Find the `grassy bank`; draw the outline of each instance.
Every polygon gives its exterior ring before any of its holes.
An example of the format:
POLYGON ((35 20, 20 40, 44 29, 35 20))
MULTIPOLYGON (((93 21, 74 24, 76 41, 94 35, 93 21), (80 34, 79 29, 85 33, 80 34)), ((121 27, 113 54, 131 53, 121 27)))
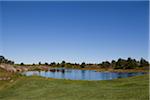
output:
POLYGON ((148 75, 143 75, 145 76, 139 76, 121 79, 112 80, 106 81, 77 81, 67 80, 59 79, 61 80, 55 79, 48 79, 40 77, 33 76, 31 77, 20 77, 12 82, 10 80, 4 81, 0 81, 0 100, 148 100, 149 95, 148 91, 148 87, 149 81, 148 75))

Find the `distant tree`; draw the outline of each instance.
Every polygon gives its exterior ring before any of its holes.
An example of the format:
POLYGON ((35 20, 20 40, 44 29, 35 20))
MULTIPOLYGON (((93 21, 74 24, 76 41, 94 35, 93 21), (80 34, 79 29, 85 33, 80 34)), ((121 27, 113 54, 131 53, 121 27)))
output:
POLYGON ((48 65, 47 61, 46 63, 45 61, 45 65, 48 65))
POLYGON ((64 61, 61 62, 61 67, 65 67, 66 62, 64 61))
POLYGON ((80 66, 81 68, 85 68, 86 65, 85 62, 82 62, 80 66))
POLYGON ((65 66, 67 68, 72 68, 72 64, 70 63, 66 63, 65 66))
POLYGON ((0 63, 10 64, 14 64, 14 61, 12 61, 8 59, 7 60, 4 56, 0 56, 0 63))
POLYGON ((78 63, 74 63, 74 66, 79 66, 79 64, 78 63))
POLYGON ((7 64, 14 64, 14 62, 10 60, 9 61, 8 59, 7 64))
POLYGON ((62 64, 65 64, 67 62, 63 61, 62 60, 62 64))
POLYGON ((20 65, 24 65, 23 61, 22 63, 21 61, 20 65))
POLYGON ((0 63, 4 63, 5 59, 4 56, 0 56, 0 63))
POLYGON ((39 62, 39 65, 41 65, 41 62, 39 62))
POLYGON ((56 67, 61 67, 61 65, 62 64, 58 63, 57 62, 56 67))
POLYGON ((35 64, 36 63, 31 64, 34 66, 35 64))
POLYGON ((15 62, 13 61, 11 61, 11 64, 15 64, 15 62))
POLYGON ((143 58, 141 58, 140 61, 140 67, 148 67, 149 66, 149 62, 147 61, 143 58))
POLYGON ((5 59, 5 57, 0 55, 0 60, 3 59, 5 59))
POLYGON ((55 64, 57 63, 54 62, 50 63, 50 66, 54 66, 53 67, 57 65, 55 64))
POLYGON ((105 61, 101 63, 102 68, 109 68, 110 66, 110 62, 109 61, 105 61))
POLYGON ((117 61, 113 60, 111 62, 111 67, 114 68, 115 68, 116 64, 116 62, 117 61))
POLYGON ((128 58, 126 62, 126 66, 125 64, 124 69, 132 69, 138 67, 138 64, 136 60, 134 59, 128 58))
POLYGON ((113 68, 118 69, 123 69, 126 65, 127 63, 125 59, 122 59, 120 57, 116 63, 116 66, 113 68))
POLYGON ((52 66, 57 64, 54 62, 53 62, 49 64, 52 65, 52 66))

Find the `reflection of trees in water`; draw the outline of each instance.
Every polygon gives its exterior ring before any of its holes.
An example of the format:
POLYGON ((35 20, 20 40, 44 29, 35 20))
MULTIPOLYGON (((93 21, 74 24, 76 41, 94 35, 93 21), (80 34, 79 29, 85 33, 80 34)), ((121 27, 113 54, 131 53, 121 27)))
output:
POLYGON ((53 77, 56 77, 65 78, 65 72, 66 72, 64 68, 63 69, 61 68, 53 68, 49 69, 49 72, 52 73, 53 77))
POLYGON ((62 69, 61 73, 62 71, 63 75, 65 73, 65 69, 62 69))
POLYGON ((130 73, 132 72, 128 73, 127 72, 127 76, 131 77, 131 75, 132 77, 134 73, 130 73))
POLYGON ((60 72, 65 73, 65 69, 51 69, 48 71, 53 72, 60 72))
POLYGON ((85 79, 85 70, 81 70, 81 75, 82 79, 85 79))
POLYGON ((124 73, 119 73, 121 72, 117 73, 116 72, 117 78, 122 78, 122 74, 124 73))
POLYGON ((61 77, 64 78, 65 78, 65 69, 62 69, 61 73, 61 77))

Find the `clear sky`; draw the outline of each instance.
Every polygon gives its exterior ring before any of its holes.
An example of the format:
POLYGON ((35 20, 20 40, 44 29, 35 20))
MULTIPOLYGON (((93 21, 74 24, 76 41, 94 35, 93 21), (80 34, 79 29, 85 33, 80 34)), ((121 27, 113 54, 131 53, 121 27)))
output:
POLYGON ((148 44, 149 28, 148 24, 149 10, 149 3, 145 1, 125 1, 127 2, 119 1, 109 1, 105 2, 101 1, 94 2, 90 1, 85 2, 51 2, 41 2, 32 1, 28 2, 0 2, 1 6, 0 10, 1 12, 1 20, 2 24, 0 24, 1 30, 0 37, 1 41, 0 45, 0 50, 1 54, 17 63, 22 63, 20 62, 28 63, 49 62, 49 63, 54 61, 59 62, 63 60, 70 62, 75 62, 79 63, 83 62, 92 63, 98 63, 104 60, 110 60, 114 59, 131 57, 134 58, 139 59, 142 57, 148 60, 148 44))

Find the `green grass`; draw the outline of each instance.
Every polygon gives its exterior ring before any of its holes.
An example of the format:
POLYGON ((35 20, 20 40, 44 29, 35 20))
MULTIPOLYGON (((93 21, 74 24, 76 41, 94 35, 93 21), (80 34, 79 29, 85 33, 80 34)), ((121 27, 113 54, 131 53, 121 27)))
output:
POLYGON ((13 82, 7 81, 0 81, 0 100, 149 100, 149 78, 148 75, 133 77, 128 78, 120 79, 105 81, 75 81, 71 80, 55 79, 48 79, 40 77, 33 76, 31 77, 27 77, 23 76, 16 79, 15 78, 13 82))

